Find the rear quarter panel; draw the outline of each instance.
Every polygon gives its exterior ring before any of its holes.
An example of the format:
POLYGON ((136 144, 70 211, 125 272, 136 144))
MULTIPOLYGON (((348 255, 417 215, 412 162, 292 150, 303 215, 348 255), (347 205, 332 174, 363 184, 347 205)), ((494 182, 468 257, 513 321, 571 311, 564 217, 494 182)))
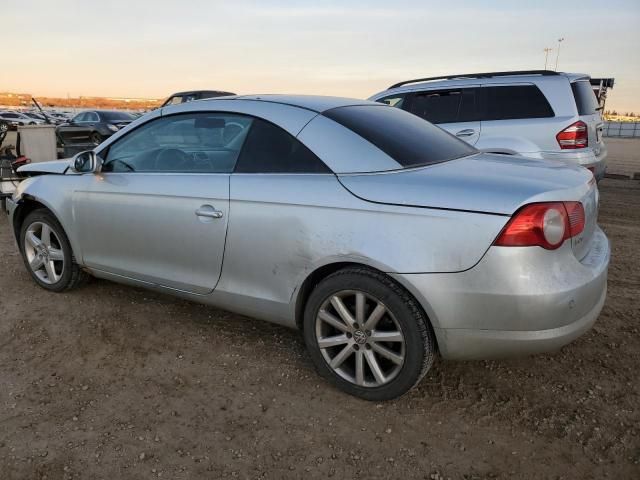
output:
POLYGON ((499 153, 516 153, 524 155, 552 151, 560 151, 556 138, 556 134, 578 119, 572 92, 568 80, 563 77, 542 77, 535 82, 516 82, 500 83, 495 81, 486 84, 482 87, 525 85, 536 85, 547 99, 554 112, 555 117, 547 118, 536 118, 481 121, 482 134, 476 146, 480 150, 499 153))
POLYGON ((294 294, 311 272, 324 265, 340 262, 352 262, 367 265, 385 272, 454 272, 469 269, 479 261, 509 217, 462 212, 375 204, 357 198, 344 189, 333 175, 285 175, 235 174, 231 176, 230 201, 230 217, 221 279, 216 290, 218 294, 225 292, 268 304, 293 305, 294 294))

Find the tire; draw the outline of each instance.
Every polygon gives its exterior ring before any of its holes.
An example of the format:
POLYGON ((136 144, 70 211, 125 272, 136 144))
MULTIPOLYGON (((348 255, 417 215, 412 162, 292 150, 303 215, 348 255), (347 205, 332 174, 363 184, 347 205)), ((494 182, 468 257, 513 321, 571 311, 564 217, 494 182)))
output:
POLYGON ((37 209, 28 214, 21 226, 20 233, 20 250, 27 270, 38 285, 47 290, 55 292, 60 292, 74 288, 85 282, 89 276, 76 262, 68 239, 61 225, 50 211, 43 209, 37 209), (49 231, 48 240, 46 239, 45 228, 49 231))
POLYGON ((97 132, 92 132, 90 135, 90 142, 96 144, 100 144, 103 140, 102 136, 97 132))
POLYGON ((10 128, 8 123, 4 121, 0 120, 0 134, 3 134, 9 131, 10 128))
POLYGON ((394 399, 406 393, 418 383, 433 364, 436 352, 436 342, 429 320, 416 300, 403 288, 384 274, 364 267, 350 267, 338 271, 322 280, 311 293, 304 310, 303 333, 307 348, 320 375, 344 392, 369 401, 380 401, 394 399), (342 307, 346 307, 348 315, 341 315, 342 307), (350 321, 356 322, 349 326, 350 321))

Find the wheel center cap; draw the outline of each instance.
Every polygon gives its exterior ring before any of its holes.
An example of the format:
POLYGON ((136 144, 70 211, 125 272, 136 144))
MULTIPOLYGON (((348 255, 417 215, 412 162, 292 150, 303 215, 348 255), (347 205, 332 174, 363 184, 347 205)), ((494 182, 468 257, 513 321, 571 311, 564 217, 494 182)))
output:
POLYGON ((356 343, 360 344, 364 344, 367 340, 367 336, 365 332, 361 330, 357 330, 353 332, 353 337, 356 343))

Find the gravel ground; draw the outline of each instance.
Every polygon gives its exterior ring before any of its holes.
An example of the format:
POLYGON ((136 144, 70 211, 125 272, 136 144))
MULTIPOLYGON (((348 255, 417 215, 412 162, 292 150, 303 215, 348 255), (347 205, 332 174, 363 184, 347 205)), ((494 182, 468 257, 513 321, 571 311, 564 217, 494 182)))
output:
POLYGON ((615 175, 623 175, 631 178, 640 179, 640 138, 626 138, 606 137, 604 140, 608 149, 607 168, 607 173, 615 175))
POLYGON ((591 331, 558 353, 505 361, 437 363, 417 389, 399 400, 382 404, 369 403, 339 393, 316 376, 297 332, 147 291, 95 280, 77 291, 57 295, 40 290, 28 277, 7 230, 6 218, 0 218, 0 479, 241 478, 568 478, 640 478, 640 332, 640 183, 608 179, 602 182, 601 223, 614 244, 608 298, 600 319, 591 331))

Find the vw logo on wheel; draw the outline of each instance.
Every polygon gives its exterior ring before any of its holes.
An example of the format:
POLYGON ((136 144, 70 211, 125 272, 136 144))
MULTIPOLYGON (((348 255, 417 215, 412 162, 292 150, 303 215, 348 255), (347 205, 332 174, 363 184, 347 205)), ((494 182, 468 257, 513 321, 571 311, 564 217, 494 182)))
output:
POLYGON ((361 330, 357 330, 353 333, 353 337, 356 343, 360 344, 364 344, 366 342, 367 338, 367 337, 366 333, 361 330))

